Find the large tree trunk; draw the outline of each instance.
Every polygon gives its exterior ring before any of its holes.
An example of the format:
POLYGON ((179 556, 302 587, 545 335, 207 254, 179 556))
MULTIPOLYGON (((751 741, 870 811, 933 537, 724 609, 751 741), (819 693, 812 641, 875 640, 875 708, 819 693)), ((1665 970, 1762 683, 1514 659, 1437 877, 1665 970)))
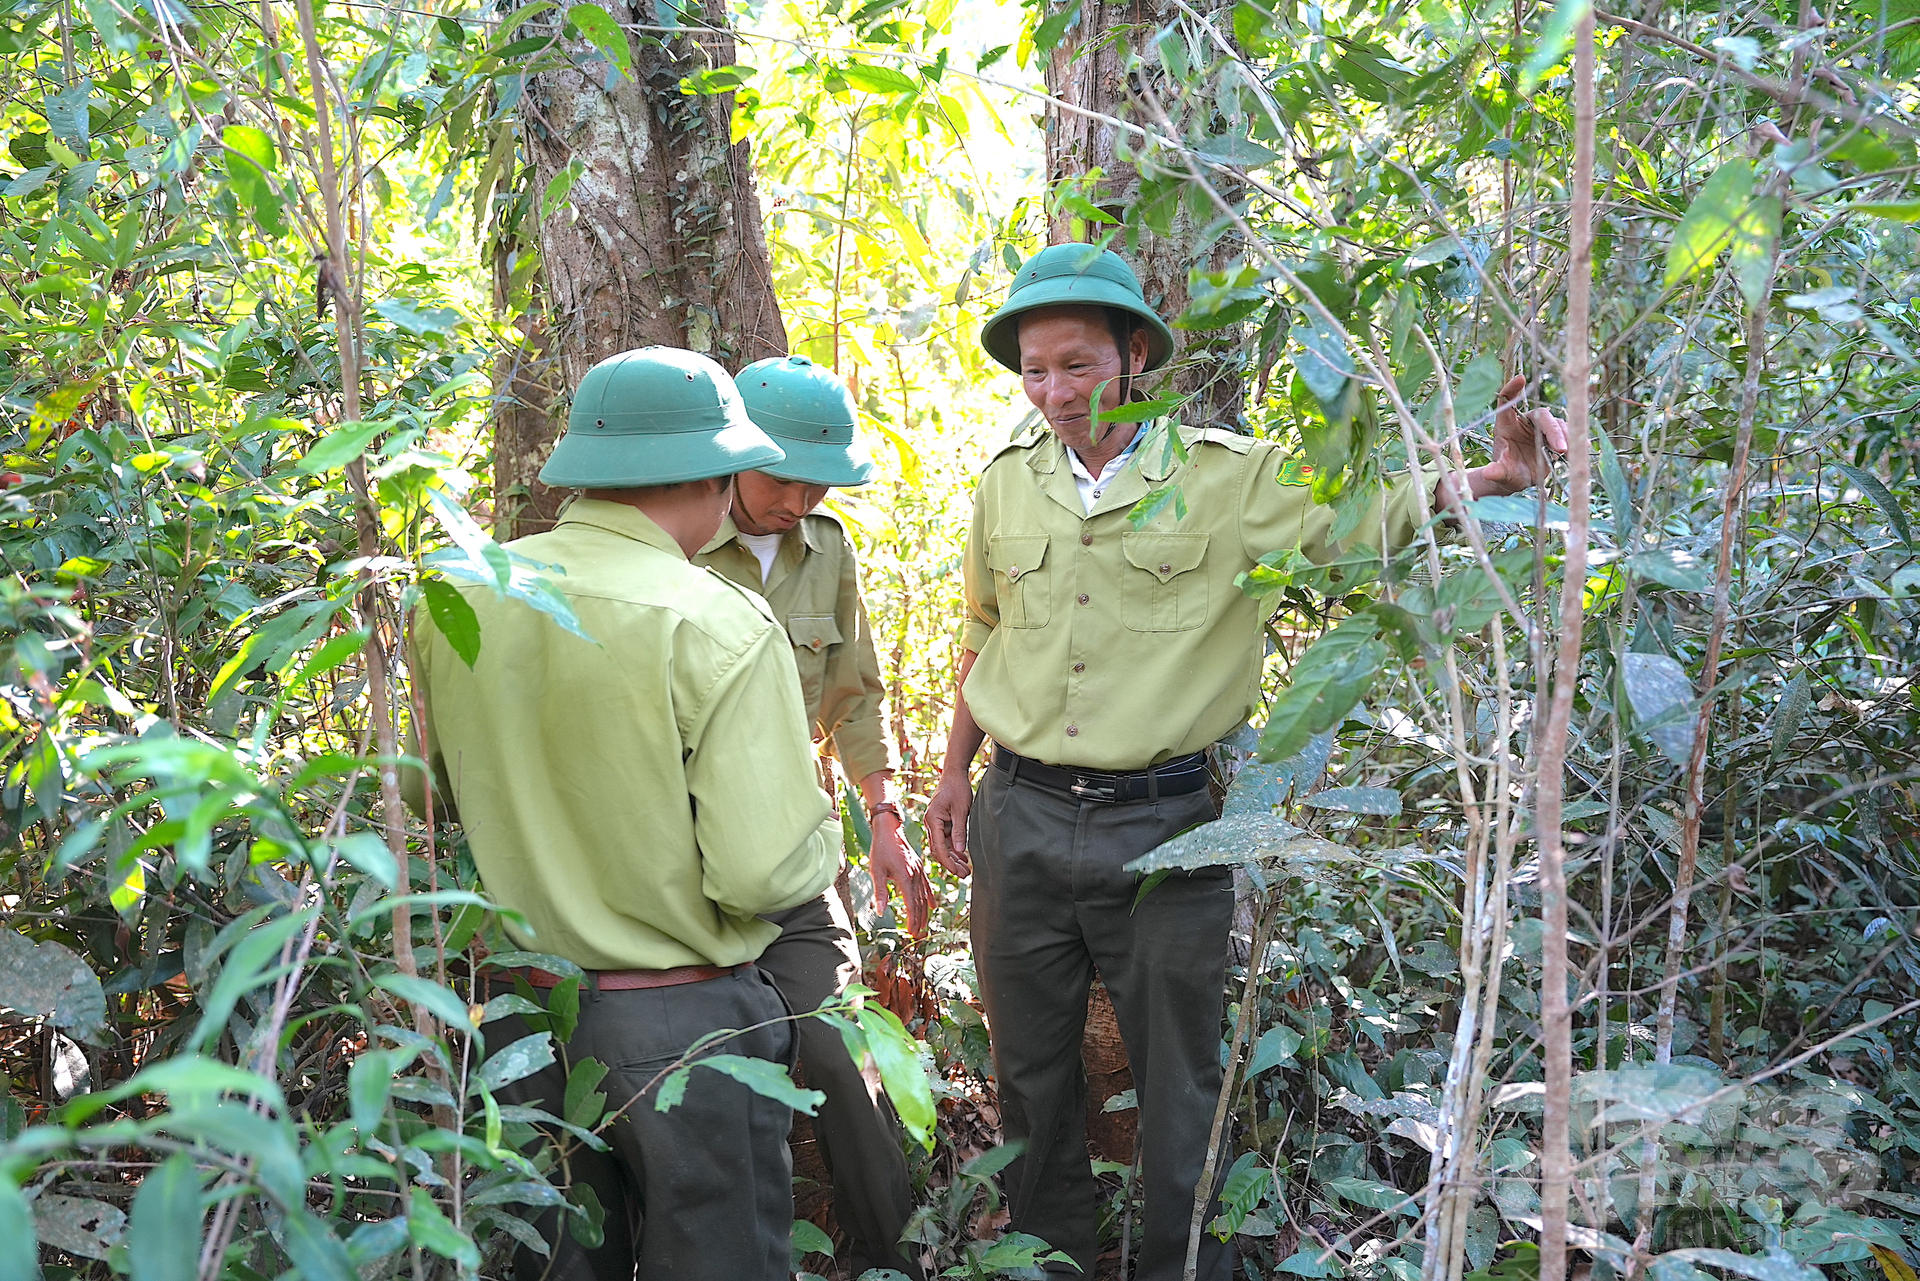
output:
MULTIPOLYGON (((1189 270, 1220 271, 1238 260, 1242 249, 1237 233, 1211 234, 1212 213, 1196 220, 1184 199, 1167 235, 1154 234, 1129 215, 1142 185, 1134 163, 1120 155, 1118 130, 1108 123, 1049 103, 1045 133, 1048 180, 1052 191, 1077 186, 1094 204, 1129 226, 1112 244, 1129 259, 1139 275, 1147 301, 1171 322, 1187 307, 1189 270), (1098 169, 1102 176, 1089 185, 1086 176, 1098 169)), ((1191 23, 1170 0, 1084 0, 1079 17, 1052 51, 1045 69, 1047 91, 1068 106, 1134 122, 1163 133, 1156 109, 1169 113, 1175 131, 1190 137, 1208 130, 1180 113, 1178 89, 1149 43, 1153 35, 1175 19, 1191 23)), ((1173 391, 1192 398, 1182 417, 1191 424, 1238 427, 1243 423, 1247 336, 1243 325, 1216 330, 1179 330, 1173 391)), ((1102 223, 1076 229, 1073 215, 1050 205, 1049 242, 1060 243, 1113 230, 1102 223)), ((1241 191, 1216 171, 1206 177, 1231 202, 1241 191)), ((1190 7, 1206 16, 1232 9, 1220 0, 1199 0, 1190 7)), ((1231 32, 1231 24, 1216 20, 1215 30, 1231 32)))
MULTIPOLYGON (((615 74, 586 41, 562 42, 576 66, 531 77, 519 107, 524 146, 532 168, 528 199, 539 202, 558 174, 579 167, 567 195, 544 219, 535 211, 547 319, 541 335, 557 366, 548 383, 561 393, 548 412, 513 421, 496 439, 496 493, 527 485, 526 522, 550 520, 554 500, 533 479, 564 424, 565 394, 593 364, 620 351, 651 345, 684 347, 709 355, 730 369, 788 350, 774 290, 747 142, 730 144, 732 95, 690 96, 680 92, 683 77, 736 61, 721 0, 704 0, 703 22, 715 29, 662 37, 627 32, 632 73, 615 74)), ((603 5, 618 23, 655 25, 654 6, 613 0, 603 5)))
POLYGON ((501 542, 551 529, 564 493, 544 486, 537 474, 565 421, 556 415, 555 405, 565 403, 543 311, 537 305, 513 314, 511 279, 516 249, 525 250, 512 236, 503 236, 494 243, 492 255, 495 315, 509 316, 520 341, 502 351, 494 362, 493 381, 495 394, 493 515, 494 535, 501 542))

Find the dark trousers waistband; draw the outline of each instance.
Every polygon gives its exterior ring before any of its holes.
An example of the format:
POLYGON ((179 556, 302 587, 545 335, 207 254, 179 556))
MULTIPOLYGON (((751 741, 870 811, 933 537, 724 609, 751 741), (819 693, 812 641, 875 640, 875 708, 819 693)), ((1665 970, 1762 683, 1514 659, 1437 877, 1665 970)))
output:
POLYGON ((1206 788, 1210 774, 1204 753, 1194 753, 1167 761, 1143 771, 1116 772, 1052 766, 1018 754, 995 743, 991 764, 1011 780, 1024 780, 1086 800, 1104 803, 1123 803, 1192 793, 1206 788))

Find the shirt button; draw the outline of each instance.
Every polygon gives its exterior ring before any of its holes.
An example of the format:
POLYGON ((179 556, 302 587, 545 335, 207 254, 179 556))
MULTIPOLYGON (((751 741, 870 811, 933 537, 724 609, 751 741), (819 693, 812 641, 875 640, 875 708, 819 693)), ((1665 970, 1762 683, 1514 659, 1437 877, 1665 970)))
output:
POLYGON ((1070 737, 1076 737, 1079 731, 1076 725, 1070 725, 1066 727, 1066 734, 1070 737))
POLYGON ((1159 572, 1162 574, 1171 574, 1171 568, 1170 564, 1162 564, 1159 568, 1159 572))
POLYGON ((1087 605, 1090 599, 1089 594, 1083 593, 1078 596, 1078 603, 1083 606, 1087 605))
POLYGON ((1073 665, 1072 671, 1076 674, 1084 673, 1085 668, 1085 662, 1079 662, 1073 665))
POLYGON ((823 646, 824 642, 821 638, 815 637, 810 643, 812 648, 816 651, 820 650, 823 646))
POLYGON ((1083 545, 1091 545, 1093 540, 1090 533, 1083 533, 1080 540, 1083 545))

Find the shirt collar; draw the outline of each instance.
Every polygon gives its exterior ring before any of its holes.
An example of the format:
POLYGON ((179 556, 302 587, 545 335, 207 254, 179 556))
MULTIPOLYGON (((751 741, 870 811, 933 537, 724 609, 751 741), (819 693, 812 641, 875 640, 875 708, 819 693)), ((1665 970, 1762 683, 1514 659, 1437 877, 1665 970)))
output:
POLYGON ((625 503, 583 496, 571 502, 559 518, 558 525, 577 524, 601 530, 666 551, 683 560, 688 559, 680 545, 655 522, 638 509, 625 503))
MULTIPOLYGON (((824 553, 831 549, 826 534, 813 522, 811 513, 795 527, 806 547, 816 553, 824 553)), ((710 555, 740 538, 741 532, 729 514, 724 517, 721 525, 715 536, 701 551, 700 555, 710 555)), ((783 551, 786 544, 784 536, 781 544, 783 551)))
POLYGON ((1094 477, 1075 451, 1063 445, 1070 468, 1075 475, 1096 483, 1118 474, 1135 453, 1148 433, 1151 424, 1141 424, 1123 450, 1106 464, 1099 476, 1094 477))

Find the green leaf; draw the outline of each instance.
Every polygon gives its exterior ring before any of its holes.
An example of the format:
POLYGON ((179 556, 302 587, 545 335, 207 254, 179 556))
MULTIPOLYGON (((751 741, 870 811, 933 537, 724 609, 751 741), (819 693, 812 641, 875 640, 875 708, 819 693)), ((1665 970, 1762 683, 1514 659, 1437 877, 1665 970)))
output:
POLYGON ((604 1079, 610 1069, 603 1063, 591 1057, 573 1062, 568 1075, 564 1098, 564 1120, 587 1129, 597 1125, 604 1110, 607 1094, 594 1088, 604 1079))
POLYGON ((1175 411, 1182 402, 1178 399, 1155 399, 1124 403, 1109 411, 1097 408, 1097 401, 1106 384, 1103 383, 1093 394, 1090 404, 1090 412, 1095 421, 1094 426, 1096 431, 1101 425, 1133 424, 1152 420, 1175 411))
POLYGON ((821 1092, 795 1086, 785 1067, 770 1061, 742 1056, 721 1054, 698 1059, 691 1066, 708 1068, 730 1077, 746 1086, 755 1093, 810 1116, 814 1115, 826 1096, 821 1092))
POLYGON ((123 1238, 127 1220, 126 1211, 101 1201, 43 1191, 33 1204, 36 1231, 41 1242, 68 1253, 94 1259, 107 1260, 113 1246, 123 1238))
POLYGON ((1735 276, 1749 307, 1758 308, 1763 304, 1773 269, 1773 258, 1781 230, 1782 202, 1778 196, 1764 196, 1752 200, 1736 219, 1731 235, 1731 262, 1735 276))
POLYGON ((1414 1197, 1388 1185, 1374 1180, 1352 1177, 1326 1179, 1321 1185, 1325 1190, 1342 1199, 1372 1209, 1390 1211, 1416 1217, 1419 1213, 1414 1197))
POLYGON ((914 80, 894 68, 859 62, 849 62, 838 69, 847 81, 856 88, 870 92, 894 94, 915 92, 919 86, 914 80))
POLYGON ((1622 677, 1639 732, 1645 733, 1673 764, 1684 769, 1689 760, 1693 742, 1695 714, 1689 710, 1694 698, 1694 688, 1684 668, 1668 655, 1633 652, 1623 656, 1622 677))
POLYGON ((542 1031, 517 1039, 491 1055, 476 1073, 471 1089, 476 1090, 483 1085, 490 1090, 495 1091, 540 1071, 555 1061, 552 1033, 542 1031))
POLYGON ((1400 793, 1388 788, 1360 786, 1325 789, 1308 797, 1302 803, 1310 807, 1369 815, 1390 816, 1398 815, 1403 808, 1400 793))
POLYGON ((882 1083, 905 1129, 924 1148, 931 1151, 936 1120, 935 1104, 920 1059, 920 1046, 895 1015, 875 999, 868 999, 856 1017, 866 1037, 867 1049, 880 1072, 882 1083))
POLYGON ((797 1273, 807 1255, 818 1253, 833 1258, 834 1246, 832 1238, 810 1220, 797 1219, 793 1222, 790 1243, 791 1267, 797 1273))
POLYGON ((1289 1062, 1303 1042, 1303 1038, 1291 1028, 1277 1025, 1263 1033, 1255 1044, 1244 1075, 1248 1079, 1289 1062))
POLYGON ((422 579, 421 586, 431 619, 459 658, 471 669, 474 665, 481 650, 481 627, 476 612, 457 589, 442 579, 422 579))
POLYGON ((277 148, 270 136, 260 129, 251 126, 233 124, 224 126, 221 137, 224 148, 224 161, 230 184, 236 196, 250 209, 262 228, 273 236, 285 234, 282 199, 274 190, 269 176, 277 170, 278 160, 277 148))
POLYGON ((132 1281, 193 1281, 197 1277, 204 1212, 201 1199, 203 1178, 190 1154, 182 1152, 172 1156, 146 1173, 133 1200, 126 1243, 132 1281))
POLYGON ((1708 179, 1684 213, 1673 234, 1666 259, 1664 285, 1670 288, 1687 281, 1710 265, 1746 218, 1755 177, 1750 162, 1737 158, 1720 166, 1708 179))
POLYGON ((1872 473, 1847 464, 1834 464, 1838 469, 1879 508, 1891 528, 1910 550, 1915 549, 1913 534, 1905 513, 1887 487, 1872 473))
POLYGON ((348 1085, 349 1108, 352 1122, 364 1136, 376 1135, 384 1116, 394 1079, 412 1056, 411 1052, 391 1050, 369 1050, 360 1055, 349 1070, 348 1085))
POLYGON ((731 64, 726 66, 702 70, 682 79, 680 86, 683 93, 695 95, 709 95, 730 92, 738 88, 757 72, 757 68, 740 64, 731 64))
POLYGON ((296 470, 306 475, 315 475, 342 467, 363 455, 376 437, 393 425, 383 421, 350 421, 334 427, 304 455, 296 466, 296 470))
POLYGON ((1291 757, 1302 751, 1316 734, 1336 728, 1371 686, 1387 657, 1387 647, 1375 637, 1372 619, 1345 623, 1313 642, 1295 665, 1287 685, 1276 699, 1259 743, 1259 757, 1268 762, 1291 757))
POLYGON ((1772 719, 1770 757, 1777 761, 1789 749, 1811 705, 1811 688, 1805 674, 1796 674, 1783 689, 1772 719))
POLYGON ((359 654, 371 636, 368 630, 355 630, 329 637, 293 678, 291 684, 302 685, 334 669, 359 654))
POLYGON ((980 1268, 987 1269, 989 1273, 1034 1269, 1047 1262, 1071 1263, 1069 1256, 1052 1248, 1041 1238, 1021 1232, 1011 1231, 1006 1233, 980 1253, 973 1262, 980 1268))
POLYGON ((632 52, 626 35, 608 12, 599 5, 591 3, 576 3, 567 10, 567 20, 624 72, 630 72, 632 67, 632 52))
POLYGON ((1577 26, 1591 9, 1591 0, 1558 0, 1539 40, 1523 65, 1518 81, 1518 92, 1523 96, 1530 96, 1549 70, 1565 56, 1572 42, 1577 26))
POLYGON ((391 891, 396 888, 398 871, 393 853, 388 847, 384 838, 374 832, 357 832, 338 837, 330 842, 331 848, 351 866, 370 876, 386 890, 391 891))
POLYGON ((1570 522, 1570 515, 1565 507, 1552 503, 1544 503, 1544 516, 1541 511, 1542 505, 1536 498, 1524 495, 1480 497, 1469 502, 1466 507, 1475 517, 1483 521, 1505 524, 1516 524, 1553 530, 1565 530, 1570 522))
POLYGON ((1280 154, 1252 140, 1229 135, 1208 137, 1198 153, 1203 159, 1225 165, 1246 169, 1259 168, 1282 159, 1280 154))
POLYGON ((373 304, 371 310, 407 333, 418 336, 447 335, 466 323, 466 318, 454 308, 427 306, 416 299, 405 297, 396 297, 382 300, 373 304))
POLYGON ((1904 223, 1920 222, 1920 200, 1888 202, 1860 201, 1846 207, 1851 211, 1904 223))
POLYGON ((1042 53, 1049 53, 1057 46, 1067 30, 1080 16, 1082 6, 1080 0, 1073 1, 1040 22, 1035 28, 1032 40, 1034 49, 1042 53))
POLYGON ((423 977, 394 973, 388 973, 375 978, 374 986, 393 994, 408 1002, 422 1006, 451 1027, 467 1033, 474 1030, 468 1007, 457 995, 443 985, 423 977))
POLYGON ((683 1100, 691 1078, 691 1067, 683 1066, 673 1070, 662 1081, 657 1091, 654 1105, 656 1111, 664 1113, 679 1105, 683 1100))
POLYGON ((442 1257, 456 1261, 469 1270, 478 1270, 480 1263, 479 1250, 470 1237, 456 1228, 441 1210, 429 1189, 416 1186, 411 1191, 407 1218, 409 1235, 414 1243, 442 1257))
POLYGON ((72 951, 51 939, 37 944, 12 929, 0 925, 0 1003, 24 1015, 47 1017, 78 1040, 91 1041, 102 1031, 107 1015, 105 996, 99 977, 72 951))
POLYGON ((540 203, 540 216, 543 221, 549 220, 565 206, 573 186, 585 168, 584 162, 576 157, 556 172, 549 180, 543 192, 540 203))
MULTIPOLYGON (((29 1206, 12 1176, 0 1171, 0 1281, 38 1281, 42 1277, 34 1220, 29 1206)), ((154 1281, 192 1281, 197 1272, 190 1270, 183 1275, 155 1276, 154 1281)), ((192 1235, 195 1244, 194 1261, 197 1268, 198 1231, 192 1235)))
POLYGON ((1636 553, 1627 557, 1625 563, 1632 572, 1669 587, 1696 592, 1708 592, 1713 588, 1712 567, 1692 553, 1681 549, 1664 547, 1636 553))
POLYGON ((1291 353, 1291 359, 1303 381, 1319 403, 1330 422, 1349 413, 1349 390, 1355 367, 1344 338, 1317 319, 1312 325, 1293 327, 1291 337, 1301 350, 1291 353))

